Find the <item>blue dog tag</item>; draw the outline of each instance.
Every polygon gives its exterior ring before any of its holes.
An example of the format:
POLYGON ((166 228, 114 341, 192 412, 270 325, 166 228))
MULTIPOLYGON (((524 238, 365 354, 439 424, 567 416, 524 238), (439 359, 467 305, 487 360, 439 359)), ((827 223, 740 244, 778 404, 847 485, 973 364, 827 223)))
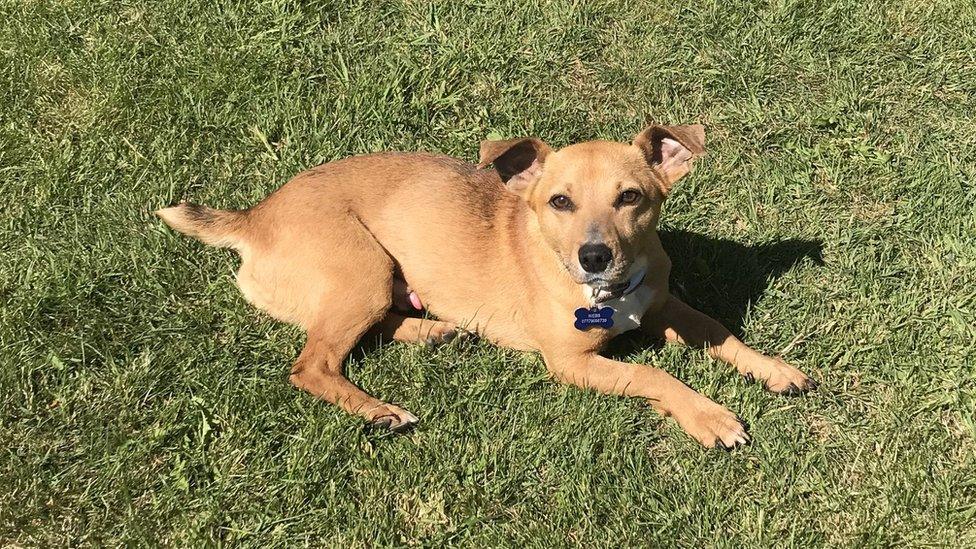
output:
POLYGON ((610 307, 594 307, 590 308, 580 308, 575 311, 576 320, 574 324, 575 328, 579 330, 584 331, 594 327, 608 329, 613 326, 613 319, 614 309, 610 307))

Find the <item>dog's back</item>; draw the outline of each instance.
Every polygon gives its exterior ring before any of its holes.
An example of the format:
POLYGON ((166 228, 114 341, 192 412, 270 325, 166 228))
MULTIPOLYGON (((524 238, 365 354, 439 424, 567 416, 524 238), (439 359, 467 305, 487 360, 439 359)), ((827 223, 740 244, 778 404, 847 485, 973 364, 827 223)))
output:
MULTIPOLYGON (((318 272, 347 266, 354 269, 388 271, 396 264, 411 287, 423 296, 427 308, 445 319, 460 322, 487 321, 494 315, 493 304, 478 302, 478 287, 509 285, 514 299, 521 299, 516 273, 499 273, 500 256, 513 253, 519 242, 511 242, 505 227, 518 215, 517 198, 506 191, 496 173, 453 158, 423 153, 379 153, 338 160, 301 173, 253 208, 237 211, 218 210, 185 203, 156 212, 171 227, 211 245, 235 248, 243 259, 237 282, 250 302, 279 319, 308 327, 308 300, 340 300, 352 290, 322 279, 322 288, 315 288, 311 281, 319 280, 318 272), (351 264, 345 260, 361 248, 376 249, 368 264, 351 264)), ((345 275, 328 280, 346 280, 345 275)))

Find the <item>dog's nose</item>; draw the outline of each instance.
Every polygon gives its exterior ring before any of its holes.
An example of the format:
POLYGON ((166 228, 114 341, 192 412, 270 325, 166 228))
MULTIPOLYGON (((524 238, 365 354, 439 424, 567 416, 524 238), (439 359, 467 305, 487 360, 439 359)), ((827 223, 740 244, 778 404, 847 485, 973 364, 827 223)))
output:
POLYGON ((585 271, 591 273, 596 273, 603 272, 609 265, 613 257, 610 248, 604 244, 585 244, 579 248, 578 256, 580 264, 585 271))

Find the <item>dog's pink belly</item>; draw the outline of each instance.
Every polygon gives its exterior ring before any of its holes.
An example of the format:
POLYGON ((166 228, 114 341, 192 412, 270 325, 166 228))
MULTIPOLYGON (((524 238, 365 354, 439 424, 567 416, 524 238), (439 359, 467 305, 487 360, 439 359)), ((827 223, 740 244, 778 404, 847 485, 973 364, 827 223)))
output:
POLYGON ((393 281, 392 296, 393 308, 404 313, 410 313, 425 310, 424 305, 417 292, 409 288, 407 284, 402 278, 395 276, 393 281))

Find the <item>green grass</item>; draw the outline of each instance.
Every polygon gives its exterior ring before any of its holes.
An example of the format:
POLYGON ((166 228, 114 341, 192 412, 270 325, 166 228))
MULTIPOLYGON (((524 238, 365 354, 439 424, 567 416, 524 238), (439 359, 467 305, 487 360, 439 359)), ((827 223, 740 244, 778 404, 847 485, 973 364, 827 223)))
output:
POLYGON ((976 535, 976 4, 962 0, 903 1, 441 2, 112 2, 7 0, 0 13, 0 545, 234 544, 554 546, 575 545, 784 546, 975 545, 976 535), (615 353, 665 368, 750 421, 755 443, 731 454, 705 450, 640 401, 598 395, 549 381, 539 358, 478 344, 436 349, 396 344, 354 354, 347 369, 355 383, 420 415, 423 424, 407 437, 382 434, 288 386, 285 374, 304 341, 299 330, 272 321, 243 302, 232 281, 237 258, 168 231, 149 212, 184 198, 224 208, 251 205, 306 166, 374 150, 433 150, 474 160, 479 139, 537 134, 556 146, 594 138, 627 140, 648 121, 706 123, 710 153, 666 204, 662 229, 675 262, 674 287, 687 301, 727 322, 759 350, 779 352, 823 382, 815 395, 791 399, 772 396, 708 359, 702 351, 631 340, 615 353))

